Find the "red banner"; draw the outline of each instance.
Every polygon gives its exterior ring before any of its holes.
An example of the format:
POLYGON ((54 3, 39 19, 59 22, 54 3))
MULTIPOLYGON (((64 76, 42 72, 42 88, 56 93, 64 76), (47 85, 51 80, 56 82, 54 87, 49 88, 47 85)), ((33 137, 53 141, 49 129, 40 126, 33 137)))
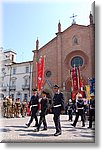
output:
POLYGON ((72 91, 71 94, 71 98, 72 100, 76 100, 76 94, 78 94, 74 91, 72 91))
POLYGON ((78 90, 78 83, 77 72, 77 68, 75 67, 70 70, 71 74, 72 86, 72 91, 74 91, 78 90))
POLYGON ((40 91, 44 81, 44 57, 41 57, 39 60, 38 64, 37 62, 37 85, 38 91, 40 91))
POLYGON ((78 84, 78 89, 80 89, 80 67, 77 67, 77 72, 78 84))
POLYGON ((78 89, 82 91, 83 91, 83 82, 82 77, 80 71, 80 65, 77 69, 78 74, 77 72, 78 76, 78 89))

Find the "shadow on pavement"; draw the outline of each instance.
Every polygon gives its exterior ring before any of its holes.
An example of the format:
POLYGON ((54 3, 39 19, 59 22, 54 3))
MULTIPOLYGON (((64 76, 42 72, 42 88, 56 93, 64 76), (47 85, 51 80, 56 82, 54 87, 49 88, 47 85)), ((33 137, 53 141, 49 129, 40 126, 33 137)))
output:
POLYGON ((5 126, 7 129, 7 127, 10 128, 10 127, 15 128, 28 128, 25 126, 17 125, 19 126, 16 125, 14 126, 5 126))
POLYGON ((95 137, 95 135, 80 135, 81 137, 92 138, 94 139, 95 137))
POLYGON ((25 132, 33 132, 33 130, 28 129, 26 130, 22 129, 18 129, 14 131, 25 132))
POLYGON ((2 128, 1 127, 0 132, 10 132, 11 130, 10 129, 2 128))
POLYGON ((26 134, 18 134, 21 136, 30 136, 43 137, 49 137, 54 135, 52 134, 46 134, 38 133, 40 134, 34 133, 30 133, 26 134))

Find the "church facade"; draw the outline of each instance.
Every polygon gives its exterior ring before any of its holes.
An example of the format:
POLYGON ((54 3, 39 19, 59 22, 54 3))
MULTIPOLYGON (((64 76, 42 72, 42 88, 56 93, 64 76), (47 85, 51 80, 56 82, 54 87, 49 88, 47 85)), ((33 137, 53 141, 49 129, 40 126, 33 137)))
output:
POLYGON ((69 27, 62 32, 61 29, 61 24, 59 21, 58 26, 58 32, 56 33, 56 37, 54 38, 39 49, 39 42, 37 38, 36 45, 36 49, 32 52, 34 53, 33 62, 33 69, 32 82, 32 86, 34 89, 37 85, 37 68, 36 63, 37 59, 41 56, 45 56, 44 78, 44 89, 48 90, 51 95, 53 92, 52 88, 54 84, 57 84, 62 88, 60 89, 66 93, 68 98, 70 98, 71 89, 70 70, 75 64, 76 67, 80 66, 81 71, 81 75, 83 82, 85 86, 88 82, 88 78, 92 78, 95 77, 95 51, 94 47, 95 39, 95 25, 93 22, 93 17, 91 13, 89 16, 89 25, 85 26, 86 25, 79 25, 75 23, 74 23, 69 27))

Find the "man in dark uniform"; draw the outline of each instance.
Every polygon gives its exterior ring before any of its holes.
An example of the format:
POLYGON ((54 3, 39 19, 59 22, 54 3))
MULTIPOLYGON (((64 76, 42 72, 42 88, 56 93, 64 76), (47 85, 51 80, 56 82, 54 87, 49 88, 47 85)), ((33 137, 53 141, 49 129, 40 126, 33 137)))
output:
POLYGON ((28 124, 25 125, 28 127, 29 127, 31 123, 32 123, 34 118, 35 118, 36 123, 35 126, 39 125, 38 124, 37 111, 38 111, 39 97, 37 91, 37 89, 32 89, 33 91, 33 97, 32 95, 31 99, 29 103, 29 106, 28 106, 31 110, 31 117, 28 124))
POLYGON ((53 117, 56 129, 56 133, 53 135, 56 136, 61 135, 61 131, 60 118, 61 111, 64 111, 64 99, 63 92, 62 94, 59 90, 59 86, 58 85, 54 85, 54 90, 53 105, 53 109, 54 119, 53 117))
POLYGON ((72 121, 72 113, 73 107, 73 103, 71 99, 69 99, 68 104, 68 109, 69 121, 72 121))
POLYGON ((89 107, 89 127, 87 128, 92 128, 92 124, 93 118, 93 116, 95 120, 95 102, 94 93, 91 93, 90 95, 91 97, 89 107))
POLYGON ((40 118, 39 123, 37 127, 34 131, 34 132, 38 132, 42 123, 42 121, 44 126, 43 130, 47 130, 47 125, 46 121, 45 116, 47 113, 48 104, 48 100, 46 91, 43 91, 41 95, 42 98, 40 99, 41 109, 40 118))
POLYGON ((81 116, 82 126, 83 128, 85 126, 84 113, 84 102, 82 96, 82 94, 78 94, 78 98, 76 104, 76 116, 73 124, 70 124, 75 127, 77 123, 79 116, 81 116))

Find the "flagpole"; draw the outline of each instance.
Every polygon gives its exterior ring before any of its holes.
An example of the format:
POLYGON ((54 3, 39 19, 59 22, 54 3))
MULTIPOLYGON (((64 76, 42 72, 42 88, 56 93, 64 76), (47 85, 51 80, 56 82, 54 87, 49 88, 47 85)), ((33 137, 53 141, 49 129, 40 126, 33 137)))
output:
POLYGON ((43 87, 44 85, 44 76, 45 64, 45 60, 46 56, 44 54, 43 58, 44 56, 44 62, 43 66, 44 64, 43 69, 43 73, 42 84, 42 88, 45 88, 43 87))
POLYGON ((80 74, 79 70, 80 72, 79 67, 77 67, 77 73, 78 85, 78 90, 80 90, 80 78, 79 80, 80 76, 80 74))
POLYGON ((38 90, 38 82, 37 84, 38 80, 38 70, 37 63, 39 62, 36 62, 36 87, 38 90))

